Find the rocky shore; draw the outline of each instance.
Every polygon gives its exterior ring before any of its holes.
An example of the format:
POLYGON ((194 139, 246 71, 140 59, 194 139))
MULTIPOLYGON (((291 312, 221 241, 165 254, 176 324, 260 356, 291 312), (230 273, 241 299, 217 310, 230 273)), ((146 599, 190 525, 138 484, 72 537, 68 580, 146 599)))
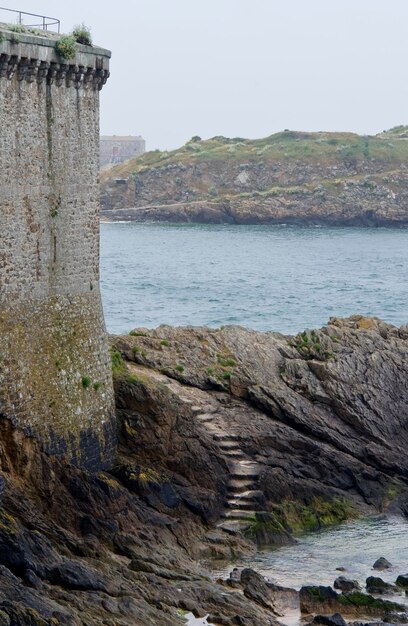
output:
POLYGON ((146 222, 257 224, 284 224, 346 226, 408 226, 408 172, 406 165, 408 154, 408 127, 398 127, 374 136, 359 136, 352 133, 303 133, 288 130, 260 140, 218 137, 204 141, 195 137, 177 150, 169 152, 151 152, 101 172, 101 218, 106 221, 127 220, 146 222))
MULTIPOLYGON (((230 327, 218 329, 160 327, 156 330, 136 329, 126 336, 111 337, 120 447, 114 468, 94 476, 45 454, 7 420, 0 421, 1 507, 0 516, 0 625, 39 625, 174 626, 185 623, 185 614, 192 612, 214 624, 255 626, 276 625, 282 613, 278 601, 284 591, 273 588, 251 569, 234 581, 213 581, 202 563, 209 559, 232 558, 255 550, 257 545, 290 544, 300 532, 311 531, 363 514, 380 512, 408 512, 408 476, 406 410, 408 403, 408 327, 397 328, 378 320, 355 316, 346 320, 332 319, 324 329, 303 332, 294 337, 230 327)), ((300 593, 305 613, 327 613, 324 591, 300 593)), ((347 613, 336 592, 328 592, 330 612, 347 613)), ((400 608, 382 605, 374 615, 379 618, 400 608)), ((348 611, 359 618, 371 611, 348 611)))

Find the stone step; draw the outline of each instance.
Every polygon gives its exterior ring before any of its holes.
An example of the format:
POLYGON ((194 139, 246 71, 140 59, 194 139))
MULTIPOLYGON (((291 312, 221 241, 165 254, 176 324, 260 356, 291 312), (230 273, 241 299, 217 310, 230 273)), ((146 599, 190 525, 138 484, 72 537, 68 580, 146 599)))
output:
POLYGON ((243 476, 245 477, 241 476, 236 478, 230 480, 228 484, 228 490, 230 494, 235 493, 233 494, 238 494, 249 491, 253 491, 256 483, 253 479, 243 476))
POLYGON ((223 455, 229 459, 241 459, 244 457, 244 453, 240 450, 235 450, 231 448, 230 450, 223 450, 223 455))
POLYGON ((234 535, 238 533, 242 532, 249 528, 251 524, 242 520, 224 520, 217 523, 217 528, 224 531, 229 534, 234 535))
POLYGON ((235 498, 239 500, 243 499, 244 500, 248 499, 254 500, 263 499, 264 495, 262 491, 254 489, 244 490, 238 493, 233 489, 228 488, 229 498, 235 498))
POLYGON ((192 407, 191 405, 191 409, 194 414, 202 413, 203 411, 203 410, 202 406, 197 405, 193 405, 192 407))
POLYGON ((255 461, 251 459, 247 459, 247 458, 240 462, 241 467, 242 466, 249 467, 255 467, 259 468, 259 464, 255 461))
POLYGON ((219 444, 219 448, 222 449, 228 450, 229 449, 240 449, 240 447, 237 441, 233 440, 231 441, 227 440, 229 441, 220 441, 219 444))
POLYGON ((229 441, 233 441, 237 442, 242 440, 242 437, 239 435, 223 433, 219 433, 221 434, 214 434, 214 439, 221 442, 222 441, 224 442, 229 441))
POLYGON ((249 521, 255 521, 256 510, 246 510, 233 509, 229 510, 225 510, 222 516, 225 519, 229 519, 249 521))
POLYGON ((230 474, 231 478, 235 480, 243 478, 251 479, 252 480, 256 480, 259 476, 259 471, 255 471, 249 468, 245 470, 246 469, 238 468, 234 467, 231 471, 230 474))
POLYGON ((228 500, 228 504, 231 510, 240 510, 244 511, 249 510, 253 510, 257 503, 252 500, 247 501, 249 502, 241 502, 238 500, 234 499, 232 500, 228 500))
POLYGON ((197 415, 196 416, 196 417, 200 422, 205 423, 214 421, 214 417, 212 414, 206 413, 202 413, 197 415))
POLYGON ((218 412, 218 407, 210 404, 204 404, 200 406, 203 413, 214 414, 218 412))

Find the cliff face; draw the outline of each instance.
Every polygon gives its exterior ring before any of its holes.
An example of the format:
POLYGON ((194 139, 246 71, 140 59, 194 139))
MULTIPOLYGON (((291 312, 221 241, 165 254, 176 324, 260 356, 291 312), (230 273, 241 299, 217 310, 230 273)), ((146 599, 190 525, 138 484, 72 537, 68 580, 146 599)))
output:
POLYGON ((171 152, 152 152, 102 173, 102 217, 109 219, 130 219, 138 221, 160 221, 246 224, 255 223, 285 223, 345 225, 406 225, 408 221, 408 172, 406 165, 408 154, 408 134, 403 126, 373 137, 365 137, 344 133, 305 133, 286 131, 261 140, 228 139, 219 137, 206 141, 194 139, 178 150, 171 152))
POLYGON ((160 327, 154 331, 139 329, 127 337, 111 337, 120 447, 114 468, 94 476, 43 453, 35 441, 14 428, 8 420, 0 419, 0 623, 16 626, 97 625, 118 626, 183 625, 183 612, 194 610, 198 616, 210 614, 210 623, 227 625, 276 626, 273 592, 261 579, 242 577, 238 593, 228 585, 212 582, 197 560, 207 557, 230 557, 251 549, 249 540, 279 544, 290 542, 297 531, 317 529, 362 512, 393 510, 408 512, 407 418, 408 330, 357 316, 346 320, 333 319, 328 327, 291 337, 230 327, 222 329, 160 327))

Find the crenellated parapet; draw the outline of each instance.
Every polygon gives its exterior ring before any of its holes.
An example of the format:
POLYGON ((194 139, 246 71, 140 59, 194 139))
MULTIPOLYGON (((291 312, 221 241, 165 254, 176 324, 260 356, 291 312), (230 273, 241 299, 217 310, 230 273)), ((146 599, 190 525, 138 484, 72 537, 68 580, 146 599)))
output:
POLYGON ((10 80, 16 75, 19 81, 36 82, 40 85, 44 84, 54 84, 59 87, 63 85, 70 87, 101 90, 109 76, 109 64, 110 52, 105 49, 77 44, 78 50, 73 61, 64 61, 58 54, 55 47, 58 40, 57 36, 48 37, 34 36, 27 34, 10 32, 0 24, 0 78, 6 78, 10 80))

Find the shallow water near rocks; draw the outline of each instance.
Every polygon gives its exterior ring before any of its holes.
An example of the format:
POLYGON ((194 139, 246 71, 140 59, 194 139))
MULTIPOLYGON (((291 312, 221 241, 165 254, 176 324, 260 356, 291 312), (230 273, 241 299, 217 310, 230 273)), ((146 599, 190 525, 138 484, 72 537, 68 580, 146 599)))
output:
POLYGON ((257 226, 102 223, 101 228, 101 287, 108 332, 125 333, 138 326, 155 327, 161 324, 218 326, 236 324, 263 331, 271 330, 286 333, 296 333, 305 328, 317 328, 326 323, 330 316, 347 316, 354 313, 377 316, 396 325, 408 322, 408 306, 406 272, 408 264, 408 229, 257 226))
MULTIPOLYGON (((388 582, 395 582, 397 575, 408 573, 408 521, 398 516, 380 516, 367 519, 357 520, 299 538, 295 545, 259 551, 255 554, 221 566, 213 564, 213 578, 228 577, 233 567, 250 567, 277 584, 299 590, 302 585, 333 585, 335 578, 341 575, 358 580, 364 589, 367 576, 378 576, 388 582), (382 555, 394 565, 391 569, 381 571, 373 570, 372 565, 382 555), (337 571, 338 567, 344 567, 346 571, 337 571)), ((285 611, 284 617, 279 619, 288 625, 298 624, 300 620, 299 610, 291 608, 285 611)), ((408 605, 408 597, 404 593, 385 596, 399 603, 408 605)))

